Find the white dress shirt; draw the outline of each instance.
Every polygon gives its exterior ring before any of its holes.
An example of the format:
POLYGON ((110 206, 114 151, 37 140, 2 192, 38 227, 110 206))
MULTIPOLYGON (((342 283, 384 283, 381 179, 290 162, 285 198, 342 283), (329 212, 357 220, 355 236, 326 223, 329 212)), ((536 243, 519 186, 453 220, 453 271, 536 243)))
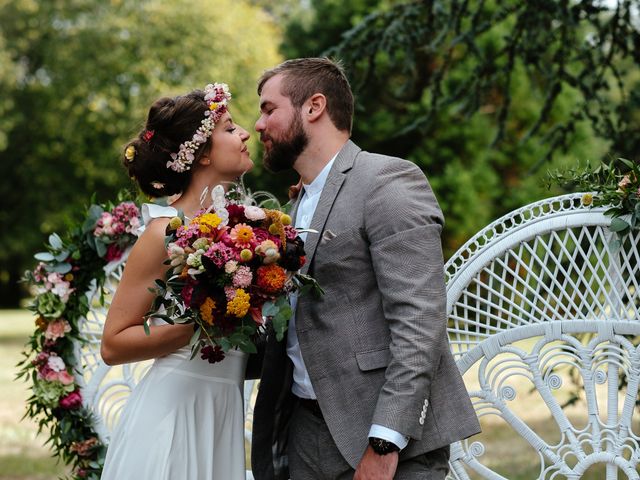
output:
MULTIPOLYGON (((311 399, 317 398, 312 385, 301 353, 295 325, 295 314, 297 303, 297 294, 290 295, 290 302, 293 314, 289 321, 287 341, 287 353, 293 364, 293 381, 292 390, 293 394, 300 398, 311 399)), ((316 208, 329 173, 337 155, 337 153, 327 164, 314 180, 309 185, 303 184, 302 195, 294 220, 296 229, 308 229, 311 224, 316 208)), ((396 431, 380 425, 373 424, 369 433, 369 437, 375 437, 384 439, 393 443, 402 449, 408 444, 408 438, 396 431)), ((307 232, 303 232, 299 236, 306 242, 307 232)))

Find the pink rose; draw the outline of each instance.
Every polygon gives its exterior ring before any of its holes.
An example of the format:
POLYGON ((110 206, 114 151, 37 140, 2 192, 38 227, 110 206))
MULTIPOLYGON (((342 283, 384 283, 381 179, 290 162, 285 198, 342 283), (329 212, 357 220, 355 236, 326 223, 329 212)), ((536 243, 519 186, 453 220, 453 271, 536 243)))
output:
POLYGON ((67 409, 74 409, 78 408, 82 406, 82 397, 79 391, 76 390, 61 398, 59 403, 62 408, 67 409))
POLYGON ((45 380, 50 382, 57 381, 58 379, 58 372, 56 372, 52 370, 46 370, 46 372, 42 372, 43 375, 45 380))
POLYGON ((66 371, 58 372, 58 380, 64 385, 69 385, 73 384, 75 380, 74 377, 65 370, 66 371))
POLYGON ((56 340, 65 336, 65 334, 71 331, 70 324, 66 320, 62 319, 58 319, 49 323, 45 332, 45 338, 49 340, 56 340))

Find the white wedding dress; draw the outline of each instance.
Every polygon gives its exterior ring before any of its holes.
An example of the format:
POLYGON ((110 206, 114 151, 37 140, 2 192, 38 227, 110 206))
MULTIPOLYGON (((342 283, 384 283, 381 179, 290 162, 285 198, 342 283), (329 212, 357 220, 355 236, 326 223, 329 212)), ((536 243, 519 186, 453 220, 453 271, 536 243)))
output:
MULTIPOLYGON (((245 480, 245 467, 243 389, 247 355, 237 351, 229 351, 222 362, 211 364, 197 356, 189 361, 190 347, 184 347, 169 355, 156 359, 145 376, 133 390, 110 440, 101 480, 245 480)), ((143 205, 143 219, 146 225, 153 218, 174 216, 176 212, 174 208, 143 205)))

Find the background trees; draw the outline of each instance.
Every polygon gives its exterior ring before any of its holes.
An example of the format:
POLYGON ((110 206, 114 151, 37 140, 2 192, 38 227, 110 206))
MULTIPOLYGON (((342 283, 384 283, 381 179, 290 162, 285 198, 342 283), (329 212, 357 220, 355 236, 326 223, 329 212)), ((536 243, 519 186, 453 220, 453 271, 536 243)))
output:
POLYGON ((358 107, 353 137, 365 148, 411 159, 425 170, 446 214, 445 247, 449 254, 484 225, 509 210, 550 194, 543 185, 547 170, 618 155, 636 159, 638 154, 638 95, 635 88, 640 60, 637 2, 621 0, 617 2, 541 0, 472 1, 442 0, 395 2, 383 0, 361 0, 344 3, 334 0, 311 0, 311 18, 289 21, 282 48, 285 57, 329 54, 343 59, 357 94, 358 107))
POLYGON ((182 93, 215 80, 229 83, 234 94, 233 112, 236 121, 248 128, 254 123, 256 110, 255 81, 264 68, 278 63, 278 31, 264 11, 248 4, 231 0, 206 1, 114 0, 107 2, 92 0, 54 0, 43 2, 28 0, 0 0, 0 195, 2 199, 0 239, 0 305, 15 305, 19 297, 16 283, 49 232, 63 229, 65 222, 89 203, 93 193, 102 201, 114 198, 118 189, 131 185, 120 165, 120 146, 140 128, 151 100, 161 95, 182 93))
MULTIPOLYGON (((637 161, 640 148, 640 68, 640 40, 637 2, 630 0, 605 1, 523 0, 349 0, 218 1, 98 0, 0 0, 0 194, 4 200, 0 212, 0 305, 14 304, 19 296, 14 285, 49 232, 56 230, 95 193, 100 200, 112 199, 119 188, 130 185, 119 165, 119 146, 141 126, 147 105, 158 95, 184 92, 214 79, 225 79, 234 90, 234 117, 250 130, 257 116, 255 81, 263 70, 284 58, 330 54, 342 59, 356 91, 355 141, 365 149, 408 158, 425 170, 448 218, 443 239, 447 256, 483 226, 509 210, 551 194, 545 187, 546 170, 621 156, 637 161)), ((246 180, 250 188, 271 190, 283 198, 295 175, 262 175, 257 143, 252 145, 257 168, 246 180)))

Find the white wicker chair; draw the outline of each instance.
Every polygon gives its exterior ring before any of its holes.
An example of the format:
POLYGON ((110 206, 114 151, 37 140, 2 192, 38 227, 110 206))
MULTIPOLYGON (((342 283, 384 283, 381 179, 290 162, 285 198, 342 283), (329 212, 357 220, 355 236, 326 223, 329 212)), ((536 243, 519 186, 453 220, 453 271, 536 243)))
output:
POLYGON ((461 479, 479 478, 494 479, 514 478, 569 479, 593 478, 612 480, 620 478, 639 479, 640 433, 634 419, 640 376, 640 348, 637 341, 640 335, 640 235, 637 231, 628 236, 619 251, 610 251, 610 218, 603 215, 604 208, 590 209, 581 205, 581 194, 552 198, 532 204, 511 213, 491 224, 466 243, 446 264, 449 328, 452 349, 484 428, 482 434, 452 446, 450 478, 461 479), (517 475, 503 465, 516 453, 509 446, 519 445, 529 452, 517 475), (578 392, 576 405, 566 406, 571 392, 578 392), (493 456, 489 442, 501 446, 493 456), (497 431, 503 439, 494 440, 497 431))

